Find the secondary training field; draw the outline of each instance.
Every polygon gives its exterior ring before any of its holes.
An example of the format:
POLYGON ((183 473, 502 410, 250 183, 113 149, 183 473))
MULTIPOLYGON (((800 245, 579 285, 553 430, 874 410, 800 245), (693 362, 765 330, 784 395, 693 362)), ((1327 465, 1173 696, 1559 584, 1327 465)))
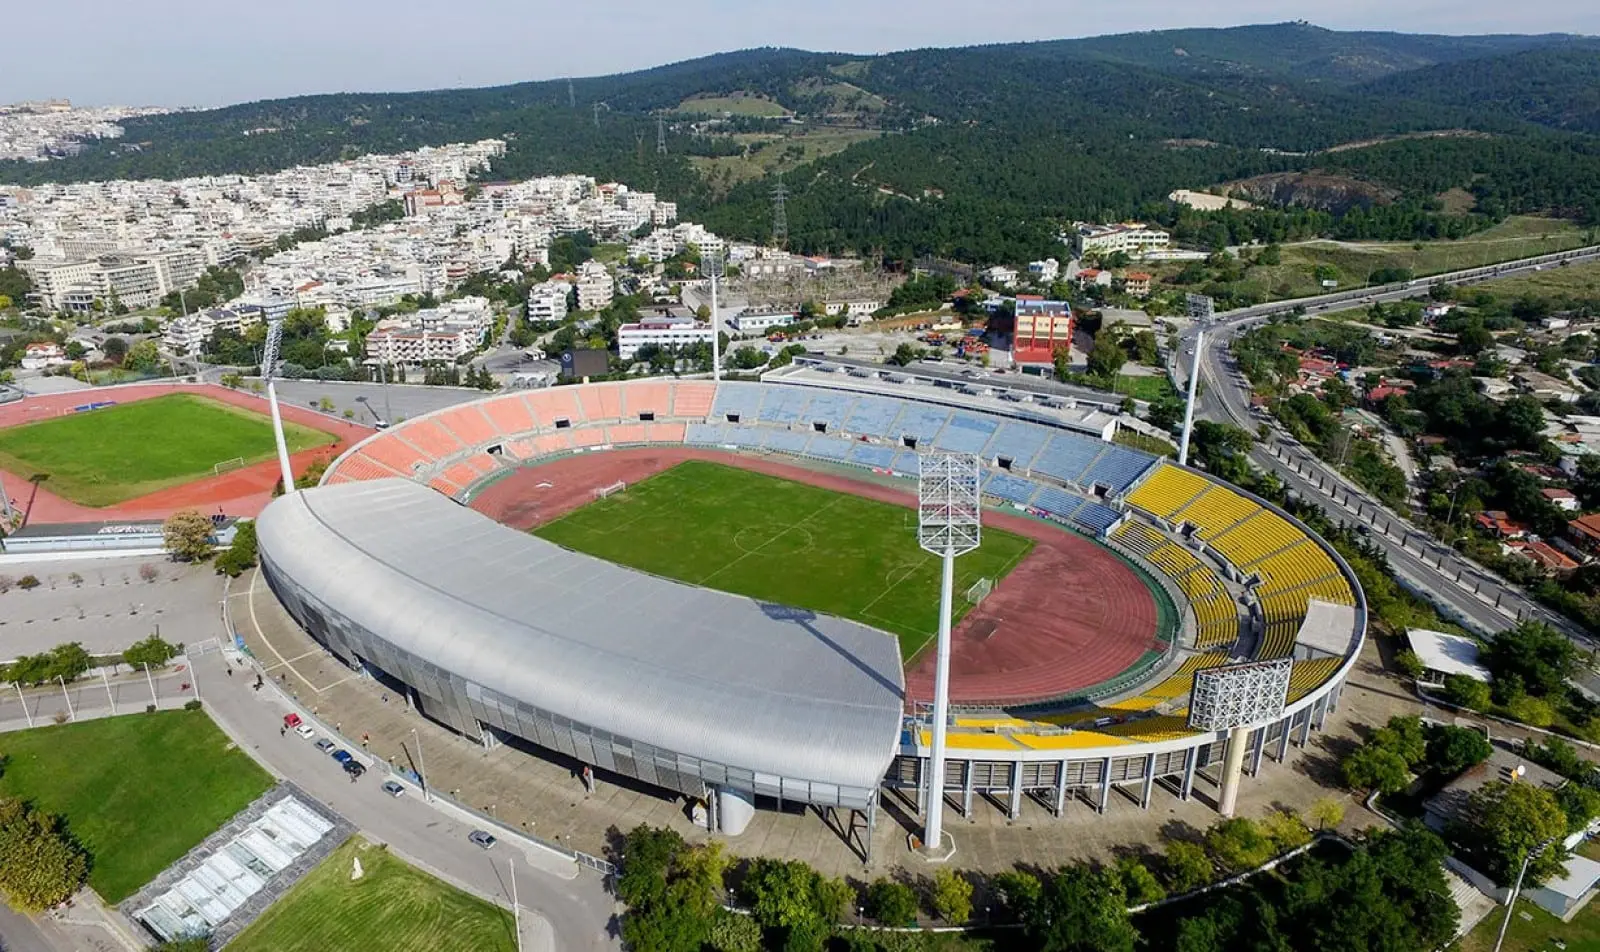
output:
MULTIPOLYGON (((917 547, 914 513, 895 506, 712 463, 685 462, 535 530, 542 538, 604 559, 691 584, 856 620, 898 636, 904 658, 913 657, 937 632, 940 561, 917 547)), ((982 578, 1000 580, 1028 554, 1033 543, 1009 532, 986 531, 980 548, 957 561, 956 584, 960 593, 982 578)), ((955 607, 958 619, 971 606, 958 597, 955 607)))
MULTIPOLYGON (((0 468, 24 478, 41 473, 49 475, 46 485, 54 494, 85 506, 108 506, 214 474, 217 464, 241 460, 244 465, 272 457, 275 450, 269 419, 263 415, 199 396, 179 393, 59 417, 0 430, 0 468)), ((290 453, 338 442, 332 434, 285 421, 285 434, 290 453)))
POLYGON ((227 946, 238 952, 325 952, 329 950, 380 949, 388 952, 510 952, 517 948, 512 913, 468 894, 408 865, 385 850, 355 837, 337 850, 227 946), (363 874, 360 879, 351 879, 354 858, 361 860, 363 874))
POLYGON ((72 834, 92 855, 89 884, 109 903, 120 902, 173 863, 271 786, 271 777, 228 739, 202 711, 164 711, 38 728, 0 735, 1 795, 20 796, 65 819, 72 834))
MULTIPOLYGON (((950 697, 960 703, 1009 704, 1074 694, 1108 680, 1149 659, 1157 648, 1158 609, 1149 587, 1128 564, 1106 548, 1052 524, 1001 509, 985 512, 985 533, 998 528, 1033 541, 1033 549, 953 631, 950 697)), ((905 514, 894 523, 893 545, 913 547, 914 482, 903 479, 873 479, 861 471, 806 465, 781 457, 758 457, 690 447, 654 447, 579 454, 516 470, 474 494, 471 507, 507 525, 526 530, 557 520, 593 501, 593 490, 624 479, 631 487, 690 459, 711 462, 881 502, 905 514)), ((906 667, 906 690, 909 701, 931 699, 934 652, 924 651, 906 667)))

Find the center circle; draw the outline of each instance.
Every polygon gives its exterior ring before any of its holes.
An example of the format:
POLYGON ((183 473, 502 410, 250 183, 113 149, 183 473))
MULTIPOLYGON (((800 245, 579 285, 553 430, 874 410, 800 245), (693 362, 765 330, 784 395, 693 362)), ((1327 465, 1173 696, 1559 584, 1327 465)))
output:
POLYGON ((758 555, 797 555, 815 548, 816 540, 810 530, 802 526, 795 526, 782 531, 774 537, 767 531, 752 527, 741 528, 735 535, 734 544, 742 553, 758 555))

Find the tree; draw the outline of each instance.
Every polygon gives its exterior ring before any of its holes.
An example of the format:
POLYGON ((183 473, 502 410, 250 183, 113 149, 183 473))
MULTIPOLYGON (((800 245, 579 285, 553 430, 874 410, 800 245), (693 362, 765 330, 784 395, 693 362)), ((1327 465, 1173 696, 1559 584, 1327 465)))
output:
POLYGON ((919 906, 915 892, 908 885, 886 878, 879 878, 869 885, 865 898, 865 907, 867 914, 886 926, 897 927, 915 925, 919 911, 919 906))
POLYGON ((196 510, 188 509, 173 513, 163 524, 164 548, 176 558, 183 561, 201 561, 210 555, 213 548, 211 540, 213 528, 209 519, 196 510))
POLYGON ((1129 856, 1121 859, 1117 864, 1117 872, 1121 879, 1123 889, 1130 906, 1137 906, 1159 901, 1167 896, 1166 891, 1146 864, 1136 857, 1129 856))
POLYGON ((1555 797, 1567 820, 1569 834, 1583 831, 1595 817, 1600 816, 1600 791, 1579 783, 1566 783, 1555 791, 1555 797))
POLYGON ((0 891, 13 906, 22 911, 39 912, 65 901, 81 886, 87 876, 88 862, 85 853, 62 832, 57 817, 33 808, 18 798, 0 798, 0 891))
POLYGON ((122 362, 123 367, 129 370, 140 373, 153 373, 161 366, 161 356, 155 340, 147 339, 134 344, 127 352, 122 362))
POLYGON ((1489 644, 1483 660, 1497 682, 1516 677, 1529 694, 1541 697, 1562 691, 1565 680, 1573 673, 1577 660, 1577 648, 1570 640, 1542 622, 1526 621, 1495 635, 1489 644))
POLYGON ((1210 884, 1216 877, 1215 866, 1203 847, 1189 841, 1173 841, 1167 845, 1162 866, 1169 891, 1178 894, 1186 893, 1210 884))
MULTIPOLYGON (((1455 826, 1454 833, 1467 850, 1474 866, 1494 878, 1497 883, 1509 886, 1516 877, 1522 861, 1540 844, 1565 837, 1568 827, 1567 815, 1551 791, 1529 783, 1494 781, 1473 792, 1463 814, 1472 819, 1455 826)), ((1564 852, 1557 841, 1530 863, 1526 881, 1537 884, 1562 872, 1564 852)))
POLYGON ((127 340, 119 336, 113 336, 107 338, 101 347, 106 359, 119 364, 123 362, 129 351, 127 340))
POLYGON ((1414 680, 1420 677, 1424 671, 1424 665, 1420 658, 1415 652, 1408 649, 1395 653, 1394 660, 1396 669, 1404 676, 1414 680))
POLYGON ((1520 695, 1511 699, 1505 706, 1505 713, 1514 720, 1537 728, 1547 728, 1554 724, 1555 714, 1553 706, 1543 699, 1527 695, 1520 695))
POLYGON ((1274 852, 1281 853, 1303 846, 1311 841, 1312 835, 1302 818, 1292 810, 1283 809, 1270 811, 1259 823, 1261 830, 1271 842, 1274 852))
POLYGON ((121 653, 124 663, 136 668, 146 665, 157 668, 164 666, 181 652, 182 646, 169 643, 161 639, 159 635, 152 635, 131 645, 121 653))
POLYGON ((1472 710, 1485 711, 1492 703, 1489 685, 1469 676, 1460 674, 1446 675, 1443 684, 1445 697, 1450 703, 1472 710))
POLYGON ((1408 767, 1415 767, 1424 761, 1427 751, 1427 735, 1419 716, 1393 716, 1382 729, 1375 731, 1369 743, 1394 752, 1402 758, 1408 767))
POLYGON ((1452 777, 1471 767, 1486 761, 1492 753, 1492 746, 1481 731, 1470 728, 1446 725, 1433 729, 1430 733, 1427 750, 1427 761, 1431 769, 1443 777, 1452 777))
POLYGON ((710 930, 709 943, 716 952, 762 952, 762 939, 761 928, 751 916, 734 913, 724 909, 719 909, 713 919, 710 930))
POLYGON ((1403 757, 1391 750, 1369 744, 1361 747, 1349 754, 1341 763, 1341 769, 1345 782, 1353 788, 1391 794, 1404 789, 1409 783, 1410 777, 1408 765, 1403 757))
POLYGON ((767 364, 767 356, 755 347, 745 346, 739 348, 732 356, 732 363, 734 368, 742 370, 752 370, 767 364))
POLYGON ((1274 842, 1257 823, 1243 816, 1219 821, 1208 830, 1205 837, 1205 848, 1210 857, 1226 870, 1235 873, 1258 867, 1272 858, 1276 851, 1274 842))
POLYGON ((1345 815, 1345 806, 1342 800, 1330 797, 1320 799, 1313 804, 1310 811, 1311 819, 1315 821, 1319 830, 1334 829, 1338 827, 1345 815))
POLYGON ((920 356, 919 349, 908 343, 901 343, 896 349, 893 355, 888 358, 886 362, 899 366, 907 366, 920 356))
POLYGON ((234 527, 234 536, 229 548, 217 557, 215 565, 217 573, 235 577, 256 564, 258 555, 258 548, 255 524, 253 520, 239 520, 234 527))
POLYGON ((719 908, 717 903, 726 862, 719 843, 691 848, 675 831, 641 826, 629 832, 623 844, 627 859, 617 883, 617 895, 630 909, 622 922, 622 937, 627 947, 669 950, 673 952, 698 952, 710 938, 712 925, 719 908))
POLYGON ((939 868, 933 876, 932 903, 935 913, 949 925, 961 925, 972 917, 972 901, 973 887, 971 882, 947 868, 939 868))
POLYGON ((1025 921, 1042 897, 1043 886, 1037 877, 1027 872, 1009 870, 996 874, 990 881, 990 887, 1002 910, 1018 921, 1025 921))
POLYGON ((1093 346, 1087 360, 1087 374, 1108 382, 1114 381, 1126 360, 1126 354, 1116 336, 1110 329, 1103 329, 1095 334, 1093 346))
POLYGON ((1132 952, 1139 936, 1127 916, 1127 903, 1120 877, 1113 871, 1102 871, 1079 865, 1064 869, 1045 882, 1040 899, 1024 922, 1024 932, 1041 952, 1132 952))
POLYGON ((740 887, 741 896, 763 928, 787 932, 791 941, 797 933, 803 939, 815 938, 824 939, 831 933, 850 896, 849 888, 841 881, 823 877, 803 862, 758 858, 752 862, 740 887))

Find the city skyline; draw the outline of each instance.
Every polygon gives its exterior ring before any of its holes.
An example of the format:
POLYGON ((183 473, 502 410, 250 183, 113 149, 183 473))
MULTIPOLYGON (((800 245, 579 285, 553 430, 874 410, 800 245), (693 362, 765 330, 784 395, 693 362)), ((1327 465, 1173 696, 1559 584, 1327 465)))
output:
POLYGON ((107 5, 94 0, 24 6, 10 15, 17 36, 74 36, 71 58, 45 44, 24 44, 11 52, 0 102, 66 97, 85 105, 211 106, 316 93, 379 92, 500 85, 524 81, 624 72, 731 50, 776 45, 867 54, 903 49, 1044 40, 1158 29, 1230 26, 1304 18, 1329 29, 1448 33, 1600 33, 1600 8, 1565 0, 1522 9, 1476 0, 1460 3, 1357 0, 1335 10, 1301 0, 1285 3, 1252 0, 1175 8, 1150 0, 1121 5, 1116 18, 1076 15, 1044 0, 1005 0, 985 6, 981 19, 945 0, 923 3, 913 21, 897 5, 820 0, 802 9, 784 5, 762 14, 719 0, 698 0, 668 8, 625 0, 601 25, 576 8, 527 8, 506 0, 471 0, 452 9, 449 24, 435 23, 435 7, 407 0, 378 5, 362 0, 334 5, 292 0, 269 6, 219 8, 189 0, 163 0, 153 5, 107 5))

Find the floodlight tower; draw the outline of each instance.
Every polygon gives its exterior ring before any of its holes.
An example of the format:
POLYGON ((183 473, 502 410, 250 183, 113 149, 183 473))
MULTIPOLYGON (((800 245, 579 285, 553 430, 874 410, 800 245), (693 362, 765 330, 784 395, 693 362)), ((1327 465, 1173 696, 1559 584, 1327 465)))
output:
POLYGON ((725 270, 724 261, 721 253, 702 255, 702 264, 710 280, 711 300, 710 306, 712 333, 711 343, 712 347, 713 378, 715 382, 720 382, 720 314, 718 298, 719 286, 725 270))
MULTIPOLYGON (((1268 660, 1196 670, 1192 682, 1188 723, 1191 728, 1206 732, 1227 732, 1217 809, 1223 817, 1234 817, 1246 750, 1252 732, 1280 718, 1285 707, 1293 663, 1290 658, 1268 660)), ((1260 743, 1266 743, 1264 732, 1260 743)))
POLYGON ((918 489, 919 512, 918 546, 942 559, 942 574, 933 719, 928 774, 924 851, 938 855, 943 845, 942 818, 944 786, 946 733, 949 701, 948 685, 955 558, 979 547, 981 534, 980 459, 972 454, 938 452, 921 456, 918 489))
POLYGON ((1205 330, 1215 310, 1211 297, 1190 293, 1187 300, 1188 315, 1196 321, 1198 329, 1188 383, 1184 423, 1179 450, 1178 462, 1181 466, 1187 464, 1197 392, 1197 385, 1203 360, 1203 351, 1205 340, 1205 330))
POLYGON ((274 381, 283 332, 283 321, 280 317, 268 320, 268 330, 264 346, 261 370, 265 382, 271 417, 285 495, 295 492, 294 479, 288 453, 274 381))

